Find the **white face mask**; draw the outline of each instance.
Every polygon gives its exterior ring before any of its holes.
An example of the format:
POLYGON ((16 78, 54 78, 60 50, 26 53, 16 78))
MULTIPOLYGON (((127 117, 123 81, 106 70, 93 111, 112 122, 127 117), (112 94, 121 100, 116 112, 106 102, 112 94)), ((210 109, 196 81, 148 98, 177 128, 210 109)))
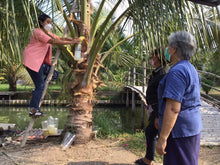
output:
POLYGON ((52 25, 50 24, 46 24, 44 27, 44 28, 46 31, 50 31, 52 27, 52 25))

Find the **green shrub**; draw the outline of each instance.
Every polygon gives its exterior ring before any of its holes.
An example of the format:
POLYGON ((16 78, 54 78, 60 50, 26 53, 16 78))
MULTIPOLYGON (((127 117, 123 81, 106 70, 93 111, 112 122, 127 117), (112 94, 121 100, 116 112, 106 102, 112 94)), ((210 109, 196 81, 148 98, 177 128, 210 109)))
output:
POLYGON ((93 116, 94 128, 97 128, 98 134, 97 132, 97 137, 106 138, 112 136, 116 137, 121 131, 120 123, 117 122, 120 121, 120 113, 109 111, 104 110, 102 111, 93 111, 93 116))
POLYGON ((207 85, 211 86, 215 85, 214 84, 214 83, 211 77, 207 75, 204 75, 201 79, 202 83, 204 83, 201 85, 203 90, 204 90, 207 95, 211 89, 211 87, 206 86, 207 85), (205 85, 204 84, 205 84, 207 84, 205 85))

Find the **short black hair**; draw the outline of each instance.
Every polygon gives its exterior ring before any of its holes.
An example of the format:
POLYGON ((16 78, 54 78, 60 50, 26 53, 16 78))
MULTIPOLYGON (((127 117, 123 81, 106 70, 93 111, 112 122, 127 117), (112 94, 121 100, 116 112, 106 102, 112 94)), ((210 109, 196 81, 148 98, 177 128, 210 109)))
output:
POLYGON ((43 14, 39 16, 38 19, 39 24, 40 28, 44 27, 40 24, 42 23, 48 18, 52 19, 49 17, 51 16, 45 15, 47 14, 43 14))
POLYGON ((162 62, 164 66, 166 63, 166 61, 164 53, 164 49, 162 48, 156 48, 156 50, 155 48, 151 54, 151 56, 157 56, 158 58, 161 62, 162 65, 162 62))

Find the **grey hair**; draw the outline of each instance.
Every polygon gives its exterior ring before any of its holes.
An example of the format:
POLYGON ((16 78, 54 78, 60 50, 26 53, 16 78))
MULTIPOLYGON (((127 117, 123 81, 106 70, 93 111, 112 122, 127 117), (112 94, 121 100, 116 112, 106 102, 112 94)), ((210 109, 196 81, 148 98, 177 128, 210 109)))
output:
POLYGON ((196 48, 196 40, 194 36, 190 33, 185 31, 178 31, 180 32, 171 33, 171 34, 168 38, 168 44, 172 47, 176 47, 177 49, 177 55, 178 55, 180 59, 185 60, 190 60, 193 55, 194 55, 196 48))

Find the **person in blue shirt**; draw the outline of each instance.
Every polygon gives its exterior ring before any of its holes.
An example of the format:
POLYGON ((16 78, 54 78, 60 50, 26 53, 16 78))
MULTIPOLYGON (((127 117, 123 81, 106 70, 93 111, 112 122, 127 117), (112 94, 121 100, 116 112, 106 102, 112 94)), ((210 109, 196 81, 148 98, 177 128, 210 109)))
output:
POLYGON ((165 56, 167 60, 171 62, 173 66, 172 66, 170 70, 159 83, 158 91, 159 109, 159 138, 156 145, 156 150, 159 155, 164 155, 163 161, 163 165, 198 165, 198 161, 200 145, 200 138, 202 126, 202 122, 200 112, 200 94, 201 84, 199 75, 195 68, 189 61, 194 54, 196 49, 196 42, 195 38, 191 33, 184 31, 173 33, 168 37, 168 46, 165 51, 165 56))

